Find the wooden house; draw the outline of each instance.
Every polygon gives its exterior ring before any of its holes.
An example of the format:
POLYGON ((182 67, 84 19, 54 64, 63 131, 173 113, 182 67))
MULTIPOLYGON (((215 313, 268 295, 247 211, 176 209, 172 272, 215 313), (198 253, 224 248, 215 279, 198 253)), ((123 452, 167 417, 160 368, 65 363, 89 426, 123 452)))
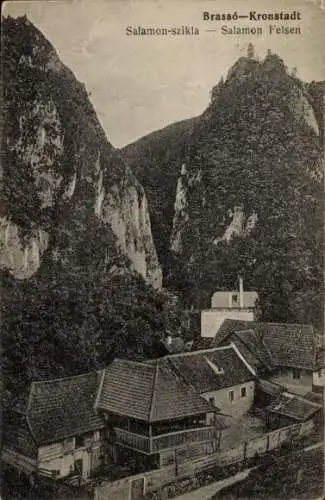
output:
POLYGON ((89 478, 92 472, 100 466, 104 451, 103 447, 105 422, 101 415, 94 411, 94 405, 99 383, 99 375, 95 372, 83 375, 54 380, 32 383, 29 391, 22 395, 4 415, 2 458, 6 464, 27 475, 40 474, 55 478, 63 477, 76 473, 85 480, 89 478))
POLYGON ((102 377, 95 407, 105 418, 109 432, 109 439, 113 455, 117 462, 134 461, 140 469, 159 467, 205 454, 217 447, 224 424, 222 416, 214 418, 211 424, 209 416, 218 410, 198 394, 196 390, 179 377, 168 363, 161 359, 145 363, 117 359, 102 372, 102 377))

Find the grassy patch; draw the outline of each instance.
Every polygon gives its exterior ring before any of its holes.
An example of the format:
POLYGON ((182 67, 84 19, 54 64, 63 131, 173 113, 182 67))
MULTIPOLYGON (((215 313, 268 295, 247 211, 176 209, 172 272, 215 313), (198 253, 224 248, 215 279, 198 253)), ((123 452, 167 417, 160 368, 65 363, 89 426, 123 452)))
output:
POLYGON ((266 464, 252 471, 246 479, 222 490, 212 497, 211 500, 247 498, 264 499, 277 499, 281 498, 310 500, 322 497, 324 486, 324 456, 322 448, 319 448, 308 451, 301 451, 279 459, 275 462, 270 464, 266 464))

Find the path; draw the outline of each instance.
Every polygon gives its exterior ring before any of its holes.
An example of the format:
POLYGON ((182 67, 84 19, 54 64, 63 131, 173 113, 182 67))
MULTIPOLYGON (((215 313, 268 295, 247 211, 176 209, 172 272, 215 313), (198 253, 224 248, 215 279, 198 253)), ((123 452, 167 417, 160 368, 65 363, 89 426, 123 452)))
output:
POLYGON ((207 500, 211 498, 215 493, 228 486, 244 479, 245 479, 253 468, 249 469, 246 469, 234 475, 223 480, 218 481, 211 484, 195 490, 174 498, 174 500, 207 500))
MULTIPOLYGON (((179 496, 173 498, 173 500, 208 500, 216 493, 222 489, 226 487, 242 480, 246 478, 253 469, 258 468, 257 466, 242 471, 238 473, 223 480, 218 481, 206 486, 197 489, 179 496)), ((298 453, 302 451, 309 451, 316 448, 324 446, 324 442, 319 442, 312 445, 306 447, 301 450, 298 450, 292 453, 298 453)))

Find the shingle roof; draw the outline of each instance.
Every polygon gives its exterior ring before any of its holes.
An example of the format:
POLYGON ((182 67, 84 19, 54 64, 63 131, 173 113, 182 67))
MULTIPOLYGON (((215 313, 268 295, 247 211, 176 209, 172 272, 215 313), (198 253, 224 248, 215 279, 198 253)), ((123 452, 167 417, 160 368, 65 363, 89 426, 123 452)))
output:
POLYGON ((253 355, 269 368, 275 368, 281 366, 303 368, 313 371, 316 367, 318 349, 315 334, 311 325, 292 324, 280 323, 265 323, 225 319, 215 337, 211 339, 210 346, 216 346, 225 342, 229 337, 235 342, 234 337, 229 334, 235 334, 237 338, 244 342, 253 355))
POLYGON ((32 434, 39 445, 57 441, 72 436, 100 429, 104 427, 104 420, 94 409, 94 405, 99 382, 99 374, 95 372, 82 375, 53 380, 37 382, 32 382, 28 398, 21 398, 13 409, 27 417, 32 434))
POLYGON ((26 416, 10 410, 8 410, 3 414, 2 431, 3 445, 13 449, 18 452, 37 459, 37 447, 36 442, 32 435, 26 416))
POLYGON ((262 379, 258 379, 257 385, 257 389, 262 391, 271 396, 277 396, 281 394, 283 392, 285 392, 285 388, 282 386, 273 382, 271 382, 267 380, 262 379))
POLYGON ((286 392, 282 392, 280 396, 269 404, 265 409, 266 411, 279 414, 293 419, 299 421, 305 421, 313 415, 322 408, 321 405, 312 402, 302 397, 286 392))
POLYGON ((198 337, 194 339, 191 350, 194 351, 207 349, 211 349, 214 347, 216 347, 214 338, 210 337, 198 337))
POLYGON ((213 349, 168 356, 164 358, 169 360, 177 371, 184 379, 187 383, 192 385, 199 393, 214 391, 244 383, 254 379, 254 375, 232 345, 213 349))
POLYGON ((206 401, 191 387, 186 384, 170 367, 164 360, 164 357, 147 363, 142 363, 118 359, 115 359, 111 365, 105 369, 104 377, 97 404, 98 409, 105 410, 115 414, 123 415, 148 422, 152 422, 175 419, 187 416, 200 414, 213 411, 212 406, 206 401))

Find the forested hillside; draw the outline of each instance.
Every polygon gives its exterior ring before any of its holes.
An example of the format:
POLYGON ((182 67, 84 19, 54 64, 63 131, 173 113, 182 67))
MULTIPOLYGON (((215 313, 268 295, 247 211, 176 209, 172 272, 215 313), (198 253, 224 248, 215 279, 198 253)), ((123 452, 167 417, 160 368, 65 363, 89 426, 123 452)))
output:
POLYGON ((51 44, 26 17, 14 19, 8 17, 3 20, 2 29, 4 81, 3 86, 4 104, 3 113, 4 133, 2 162, 3 174, 0 237, 0 255, 2 274, 2 353, 5 395, 14 394, 29 381, 83 372, 104 366, 116 355, 140 358, 156 355, 160 348, 159 340, 169 320, 165 304, 167 297, 158 290, 161 286, 161 271, 152 237, 146 197, 143 189, 126 162, 108 141, 91 104, 86 88, 60 60, 51 44))
POLYGON ((310 322, 320 327, 322 317, 323 191, 324 108, 325 82, 304 83, 287 69, 282 59, 269 51, 263 61, 256 61, 251 47, 249 56, 240 58, 229 71, 227 77, 212 88, 210 105, 206 111, 192 123, 190 133, 180 138, 177 146, 178 135, 170 127, 145 138, 131 146, 138 169, 144 186, 153 183, 157 198, 174 207, 173 213, 166 218, 164 209, 149 201, 149 210, 155 214, 156 222, 153 233, 158 251, 168 246, 168 258, 164 262, 164 283, 181 294, 187 306, 207 307, 212 291, 219 289, 230 289, 236 286, 238 274, 244 275, 245 287, 259 291, 263 319, 270 321, 310 322), (153 149, 158 136, 160 140, 159 156, 152 163, 147 152, 153 149), (165 171, 172 180, 168 186, 154 180, 165 171), (160 225, 165 228, 162 235, 159 229, 160 225), (173 144, 172 150, 168 150, 167 144, 173 144))

